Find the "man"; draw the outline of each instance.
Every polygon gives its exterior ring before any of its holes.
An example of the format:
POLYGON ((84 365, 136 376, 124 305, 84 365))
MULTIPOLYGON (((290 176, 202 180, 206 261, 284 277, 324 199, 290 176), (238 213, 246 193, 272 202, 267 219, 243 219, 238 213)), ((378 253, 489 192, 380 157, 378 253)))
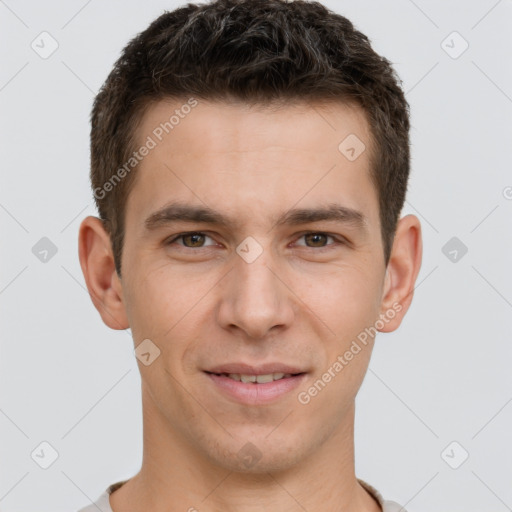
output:
POLYGON ((372 50, 368 39, 345 18, 314 2, 271 0, 220 0, 204 5, 191 5, 163 14, 127 45, 95 100, 91 118, 91 181, 100 216, 83 219, 79 235, 79 258, 90 295, 104 322, 113 329, 131 329, 142 382, 144 447, 142 468, 133 478, 113 484, 86 511, 135 512, 297 510, 360 512, 405 510, 354 475, 354 433, 355 398, 367 370, 376 333, 393 331, 399 326, 411 302, 422 253, 420 222, 414 215, 399 218, 405 197, 409 172, 409 108, 390 63, 372 50))

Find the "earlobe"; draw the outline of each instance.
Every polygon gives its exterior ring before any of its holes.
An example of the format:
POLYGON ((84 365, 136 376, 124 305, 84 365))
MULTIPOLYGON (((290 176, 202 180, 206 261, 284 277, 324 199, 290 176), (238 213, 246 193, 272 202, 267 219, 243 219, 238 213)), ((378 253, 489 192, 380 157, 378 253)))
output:
POLYGON ((93 216, 88 216, 82 222, 79 229, 79 258, 81 267, 92 302, 100 314, 105 324, 113 329, 122 330, 129 327, 119 279, 116 272, 109 235, 106 231, 100 219, 93 216))
POLYGON ((381 305, 381 317, 385 314, 387 321, 380 332, 391 332, 398 328, 410 305, 413 297, 415 283, 421 266, 422 256, 422 248, 421 225, 418 218, 413 215, 407 215, 399 220, 389 261, 387 267, 384 281, 383 294, 381 305))

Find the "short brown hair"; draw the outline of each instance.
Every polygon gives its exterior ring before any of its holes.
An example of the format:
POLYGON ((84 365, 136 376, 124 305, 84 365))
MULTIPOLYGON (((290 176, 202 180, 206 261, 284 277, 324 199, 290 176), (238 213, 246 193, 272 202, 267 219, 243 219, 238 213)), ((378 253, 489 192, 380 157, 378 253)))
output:
POLYGON ((121 259, 124 233, 125 205, 135 177, 134 172, 129 173, 106 193, 104 186, 135 150, 137 128, 148 106, 161 99, 191 97, 208 100, 235 100, 264 105, 274 102, 352 101, 362 107, 369 121, 373 139, 370 174, 378 193, 381 230, 386 264, 388 263, 397 223, 405 198, 410 167, 409 140, 409 107, 390 62, 372 50, 368 37, 357 30, 348 19, 331 11, 319 3, 300 0, 217 0, 203 5, 189 4, 160 16, 127 44, 95 99, 91 115, 91 182, 100 217, 110 236, 117 274, 121 277, 121 259))

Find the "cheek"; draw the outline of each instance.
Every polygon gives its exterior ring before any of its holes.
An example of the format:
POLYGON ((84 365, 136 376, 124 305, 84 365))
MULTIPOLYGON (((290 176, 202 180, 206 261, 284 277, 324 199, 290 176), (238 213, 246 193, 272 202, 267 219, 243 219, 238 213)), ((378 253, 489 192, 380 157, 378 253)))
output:
POLYGON ((132 268, 126 273, 131 279, 125 286, 127 291, 125 302, 132 332, 136 343, 145 338, 160 340, 166 331, 172 328, 185 314, 184 308, 187 302, 183 296, 187 293, 186 289, 180 289, 176 282, 163 267, 145 270, 142 265, 138 268, 132 268))
POLYGON ((297 294, 305 305, 309 313, 314 315, 321 320, 322 325, 331 333, 344 340, 348 337, 356 335, 360 330, 372 324, 378 316, 380 301, 380 286, 379 276, 366 265, 346 264, 333 265, 314 274, 297 268, 295 283, 300 283, 297 294))
POLYGON ((325 418, 325 412, 329 411, 331 427, 341 421, 362 383, 368 367, 373 346, 373 340, 366 329, 373 325, 379 314, 378 287, 378 280, 367 279, 368 275, 351 274, 330 282, 329 293, 315 295, 316 304, 310 306, 334 335, 326 335, 324 330, 320 337, 325 353, 325 358, 318 373, 306 389, 302 389, 302 397, 307 403, 306 408, 311 417, 325 418))
POLYGON ((199 340, 198 329, 211 319, 204 310, 207 301, 203 300, 206 293, 216 283, 215 279, 211 280, 204 276, 192 275, 187 272, 170 272, 168 263, 153 270, 142 272, 129 284, 127 308, 131 328, 136 345, 146 338, 151 339, 161 351, 166 367, 171 368, 178 368, 188 352, 194 348, 196 339, 199 340))

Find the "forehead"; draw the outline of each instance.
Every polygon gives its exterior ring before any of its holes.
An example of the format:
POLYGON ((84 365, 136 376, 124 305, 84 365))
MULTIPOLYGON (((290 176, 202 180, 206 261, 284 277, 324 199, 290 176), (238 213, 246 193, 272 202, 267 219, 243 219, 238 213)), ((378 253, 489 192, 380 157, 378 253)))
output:
POLYGON ((127 226, 130 214, 140 225, 148 214, 172 200, 205 204, 218 210, 237 212, 250 210, 261 214, 265 211, 275 219, 276 214, 299 203, 305 207, 314 203, 343 203, 350 208, 364 209, 370 217, 376 213, 377 197, 369 175, 369 161, 373 146, 369 127, 364 111, 355 105, 340 103, 294 103, 280 107, 185 99, 181 100, 163 100, 149 106, 142 117, 136 135, 138 147, 152 147, 138 164, 134 184, 127 202, 127 226))
POLYGON ((371 135, 365 111, 355 103, 339 102, 291 102, 287 104, 258 104, 252 105, 239 101, 216 101, 188 98, 181 99, 167 99, 152 103, 145 109, 136 134, 139 143, 143 144, 146 137, 151 136, 157 144, 174 146, 175 151, 184 152, 189 149, 196 152, 200 149, 231 152, 245 150, 250 151, 268 147, 273 142, 281 148, 296 151, 310 149, 338 151, 338 145, 348 134, 355 134, 366 146, 371 145, 371 135))

